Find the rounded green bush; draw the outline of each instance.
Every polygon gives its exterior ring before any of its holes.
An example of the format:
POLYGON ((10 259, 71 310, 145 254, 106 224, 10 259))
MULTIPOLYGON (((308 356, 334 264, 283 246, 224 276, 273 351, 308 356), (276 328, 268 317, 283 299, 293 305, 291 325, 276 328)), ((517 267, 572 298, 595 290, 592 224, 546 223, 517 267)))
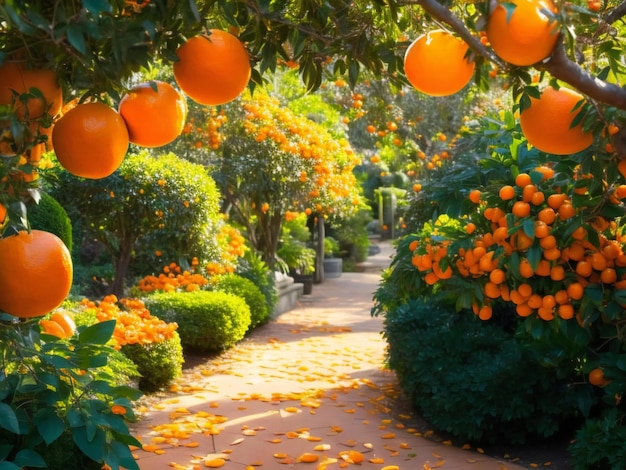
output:
POLYGON ((182 366, 184 362, 183 351, 180 337, 175 331, 173 337, 160 342, 149 344, 129 344, 122 347, 122 352, 136 365, 140 375, 138 387, 141 391, 149 393, 154 392, 172 383, 174 380, 182 375, 182 366))
POLYGON ((270 314, 265 297, 259 288, 250 280, 236 274, 227 274, 219 277, 215 287, 217 291, 220 291, 236 295, 244 299, 250 309, 251 315, 251 321, 249 329, 254 328, 268 321, 270 314))
POLYGON ((155 293, 145 299, 146 306, 152 314, 168 322, 176 322, 183 349, 201 352, 219 351, 227 348, 244 338, 251 322, 250 309, 243 298, 223 292, 207 291, 183 292, 174 292, 155 293))
POLYGON ((402 387, 422 416, 438 431, 447 433, 461 440, 480 443, 491 442, 523 443, 534 437, 545 438, 555 435, 566 420, 572 419, 573 402, 550 370, 539 365, 513 334, 494 324, 481 321, 470 311, 455 312, 454 305, 439 303, 431 298, 427 301, 412 299, 387 314, 385 318, 385 335, 389 344, 388 359, 390 368, 396 372, 402 387))
POLYGON ((32 229, 36 229, 46 231, 54 234, 60 238, 71 252, 72 248, 72 224, 66 211, 56 199, 46 193, 42 192, 39 203, 28 207, 28 219, 32 229))
POLYGON ((250 280, 261 290, 265 298, 268 314, 271 316, 278 301, 278 296, 276 286, 274 273, 262 259, 259 253, 253 250, 247 250, 243 257, 239 261, 236 272, 240 276, 250 280))

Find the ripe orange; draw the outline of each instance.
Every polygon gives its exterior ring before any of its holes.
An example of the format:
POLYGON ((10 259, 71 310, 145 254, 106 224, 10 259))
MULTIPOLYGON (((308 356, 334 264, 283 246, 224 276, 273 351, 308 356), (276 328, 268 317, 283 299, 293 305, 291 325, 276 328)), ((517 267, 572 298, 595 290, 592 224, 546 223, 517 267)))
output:
POLYGON ((65 334, 65 337, 69 337, 73 335, 76 330, 76 325, 72 316, 70 313, 63 311, 56 311, 51 315, 50 320, 55 322, 61 327, 65 334))
POLYGON ((67 248, 57 236, 47 232, 36 230, 30 232, 22 231, 17 234, 0 239, 0 310, 15 316, 26 318, 41 316, 58 307, 67 296, 71 288, 73 272, 71 257, 67 248))
POLYGON ((173 64, 173 70, 176 81, 181 90, 193 100, 203 105, 219 105, 224 104, 237 98, 247 86, 251 76, 251 68, 248 53, 237 37, 225 31, 210 29, 210 35, 200 35, 192 37, 177 49, 176 53, 179 60, 173 64))
POLYGON ((444 30, 439 29, 431 31, 420 36, 408 47, 404 59, 404 70, 408 81, 419 91, 430 96, 447 96, 458 92, 468 84, 474 73, 475 65, 473 61, 469 61, 466 57, 470 48, 466 43, 444 30))
POLYGON ((52 116, 58 115, 63 104, 62 90, 57 79, 56 71, 51 70, 33 69, 28 67, 25 61, 17 60, 6 60, 0 67, 0 105, 10 105, 13 101, 13 90, 20 94, 29 93, 32 87, 40 91, 42 97, 34 96, 28 100, 25 109, 22 101, 15 102, 15 109, 19 118, 23 119, 27 112, 30 119, 38 119, 43 115, 45 110, 52 116))
POLYGON ((3 224, 6 218, 7 210, 1 203, 0 205, 0 226, 3 224))
MULTIPOLYGON (((469 197, 470 201, 476 204, 477 204, 480 202, 480 198, 481 194, 480 190, 475 189, 471 191, 470 190, 469 197)), ((624 160, 625 161, 626 163, 626 160, 624 160)))
POLYGON ((593 133, 583 131, 581 122, 572 128, 572 123, 579 109, 574 110, 575 105, 585 98, 580 94, 570 89, 564 88, 555 89, 547 86, 543 91, 539 99, 531 98, 531 105, 520 113, 520 123, 523 134, 531 145, 544 152, 557 155, 564 155, 576 153, 585 150, 593 143, 593 133))
POLYGON ((606 386, 609 382, 605 377, 602 368, 596 368, 591 370, 589 374, 589 381, 592 385, 600 387, 606 386))
POLYGON ((122 99, 119 104, 119 112, 125 122, 128 129, 130 142, 143 147, 160 147, 173 141, 182 133, 185 123, 187 112, 185 99, 174 87, 164 82, 156 81, 156 91, 152 87, 151 83, 144 83, 134 87, 122 99))
POLYGON ((527 173, 521 173, 517 175, 515 179, 515 183, 518 187, 523 188, 527 186, 532 184, 532 180, 529 174, 527 173))
POLYGON ((521 201, 517 201, 513 204, 512 211, 512 212, 516 217, 521 218, 527 217, 530 215, 531 211, 530 204, 527 202, 521 201))
POLYGON ((55 321, 43 319, 39 321, 39 325, 42 332, 43 333, 61 338, 67 338, 68 336, 65 332, 63 328, 57 323, 55 321))
POLYGON ((528 66, 541 61, 550 55, 558 39, 558 25, 554 19, 549 17, 546 12, 553 12, 557 9, 551 0, 506 0, 515 5, 511 13, 499 2, 488 17, 486 32, 488 40, 496 54, 505 61, 518 66, 528 66))
POLYGON ((514 198, 515 196, 515 190, 512 186, 508 185, 506 185, 501 187, 499 191, 499 195, 502 200, 510 200, 514 198))
POLYGON ((113 173, 122 162, 128 149, 129 142, 128 131, 123 119, 116 111, 103 103, 94 102, 79 105, 69 111, 58 120, 53 129, 52 138, 56 156, 60 164, 68 171, 77 176, 94 179, 103 178, 113 173))

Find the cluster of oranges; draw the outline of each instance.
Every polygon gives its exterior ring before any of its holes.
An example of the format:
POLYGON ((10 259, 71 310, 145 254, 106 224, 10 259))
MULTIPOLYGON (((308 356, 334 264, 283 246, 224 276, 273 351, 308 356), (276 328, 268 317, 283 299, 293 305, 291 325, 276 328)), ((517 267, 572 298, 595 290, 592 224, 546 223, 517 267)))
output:
POLYGON ((337 210, 343 204, 352 207, 355 194, 356 180, 352 170, 360 161, 351 148, 346 140, 334 138, 317 124, 280 105, 278 100, 267 95, 256 94, 254 99, 246 99, 243 105, 245 112, 244 130, 255 142, 267 144, 271 151, 280 152, 287 157, 295 157, 299 159, 293 163, 299 167, 295 175, 296 181, 308 195, 312 203, 320 205, 321 210, 337 210))
MULTIPOLYGON (((210 282, 204 275, 184 270, 175 263, 171 263, 164 267, 162 272, 158 276, 150 275, 146 276, 139 281, 137 285, 138 289, 146 293, 157 291, 171 292, 180 291, 192 292, 198 290, 210 282)), ((194 257, 191 264, 194 269, 198 264, 198 260, 194 257)))
MULTIPOLYGON (((563 192, 542 192, 542 183, 549 187, 555 172, 550 167, 542 166, 529 173, 520 173, 515 180, 515 185, 503 185, 499 191, 499 199, 489 204, 481 199, 480 191, 474 190, 468 194, 477 211, 465 224, 465 229, 472 243, 472 247, 461 247, 453 252, 449 252, 450 240, 413 240, 409 247, 412 253, 412 262, 423 274, 424 281, 430 285, 457 275, 479 283, 482 293, 473 303, 474 312, 482 319, 486 320, 492 317, 492 302, 498 299, 514 304, 518 315, 525 317, 536 314, 545 321, 553 320, 556 315, 565 320, 573 318, 576 314, 587 285, 599 285, 605 290, 626 290, 626 255, 622 248, 622 241, 613 223, 598 215, 585 224, 580 221, 580 209, 574 206, 570 197, 563 192)), ((620 204, 619 197, 626 197, 626 186, 621 185, 614 189, 609 199, 615 204, 620 204)), ((577 187, 575 191, 581 192, 584 188, 577 187)))
POLYGON ((196 148, 201 148, 206 145, 213 150, 217 150, 224 139, 224 135, 220 130, 221 126, 226 123, 228 119, 223 109, 218 113, 216 108, 212 107, 209 111, 209 115, 206 121, 206 123, 201 126, 195 127, 193 118, 188 119, 187 123, 184 127, 182 133, 184 135, 191 135, 196 139, 192 146, 196 148))
POLYGON ((84 309, 95 311, 97 319, 101 322, 115 319, 116 323, 112 339, 116 342, 114 348, 119 349, 123 346, 134 344, 144 345, 162 342, 172 338, 178 326, 174 323, 167 323, 151 315, 141 300, 124 298, 119 300, 113 295, 108 295, 97 303, 84 298, 81 304, 84 309))

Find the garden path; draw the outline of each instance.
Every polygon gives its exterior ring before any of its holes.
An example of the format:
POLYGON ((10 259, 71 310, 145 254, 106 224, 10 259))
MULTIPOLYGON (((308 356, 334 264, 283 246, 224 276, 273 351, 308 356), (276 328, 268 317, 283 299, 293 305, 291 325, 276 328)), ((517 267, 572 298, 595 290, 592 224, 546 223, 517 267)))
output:
POLYGON ((381 335, 382 319, 371 317, 372 295, 380 281, 380 271, 391 262, 392 246, 381 241, 379 254, 369 257, 359 273, 347 273, 314 286, 312 295, 303 297, 295 309, 275 317, 232 349, 216 357, 196 359, 193 366, 186 366, 184 375, 168 392, 146 398, 140 421, 132 428, 145 447, 135 452, 141 470, 200 469, 214 465, 226 469, 249 470, 274 470, 295 467, 320 470, 346 468, 382 469, 389 465, 402 470, 430 469, 517 470, 524 468, 508 461, 487 456, 477 448, 458 448, 415 423, 415 417, 403 414, 396 405, 401 396, 394 374, 384 368, 385 343, 381 335), (314 463, 306 463, 307 458, 312 453, 319 459, 314 463), (363 458, 361 466, 351 464, 363 458))

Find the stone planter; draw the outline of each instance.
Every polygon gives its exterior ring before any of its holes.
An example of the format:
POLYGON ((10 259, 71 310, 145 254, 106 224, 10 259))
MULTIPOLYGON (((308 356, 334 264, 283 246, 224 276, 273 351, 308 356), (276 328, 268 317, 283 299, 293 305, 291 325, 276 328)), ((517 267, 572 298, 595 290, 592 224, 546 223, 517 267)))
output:
POLYGON ((324 274, 325 278, 337 278, 341 276, 342 272, 342 258, 324 258, 324 274))
POLYGON ((314 274, 300 274, 291 270, 290 275, 294 278, 295 283, 303 285, 303 295, 310 295, 312 292, 314 280, 314 274))

